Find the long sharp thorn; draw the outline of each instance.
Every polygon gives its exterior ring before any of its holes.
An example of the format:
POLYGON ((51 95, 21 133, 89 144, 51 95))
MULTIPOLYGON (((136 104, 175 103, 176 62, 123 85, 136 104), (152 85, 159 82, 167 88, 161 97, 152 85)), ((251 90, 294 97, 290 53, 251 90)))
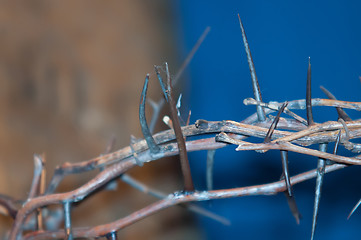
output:
MULTIPOLYGON (((352 120, 347 114, 341 107, 336 107, 337 113, 338 113, 338 117, 344 120, 345 121, 352 121, 352 120)), ((337 100, 335 96, 325 88, 322 86, 320 86, 320 88, 328 98, 333 100, 337 100)))
POLYGON ((194 191, 194 187, 189 164, 185 142, 181 128, 180 122, 178 116, 177 108, 176 107, 176 103, 173 95, 171 78, 170 75, 168 65, 169 64, 165 63, 167 78, 167 91, 171 116, 173 122, 173 126, 176 137, 179 152, 181 167, 184 179, 184 189, 186 192, 190 192, 194 191))
POLYGON ((288 151, 283 151, 282 149, 281 154, 282 163, 283 173, 283 177, 285 178, 286 188, 287 186, 287 191, 285 192, 284 193, 286 197, 289 207, 293 216, 298 224, 300 223, 301 215, 298 209, 295 199, 293 195, 292 188, 290 181, 288 166, 288 151))
POLYGON ((184 70, 189 64, 194 55, 197 51, 210 31, 212 29, 208 26, 204 31, 197 41, 195 45, 193 47, 190 53, 189 53, 179 69, 174 78, 172 82, 173 86, 175 85, 184 71, 184 70))
MULTIPOLYGON (((326 163, 325 159, 319 158, 318 161, 317 171, 316 184, 315 192, 314 209, 313 214, 312 225, 311 240, 314 238, 315 231, 317 223, 318 214, 320 201, 321 195, 322 187, 324 176, 326 163)), ((319 148, 321 152, 326 152, 327 147, 327 143, 322 143, 319 148)))
POLYGON ((360 205, 361 203, 361 198, 358 202, 353 208, 347 218, 348 220, 360 205))
POLYGON ((148 126, 145 114, 145 108, 146 96, 149 79, 149 74, 146 75, 144 86, 141 96, 141 98, 139 108, 139 117, 141 128, 141 130, 149 148, 151 153, 154 154, 159 152, 160 151, 160 147, 156 144, 154 138, 153 138, 148 126))
POLYGON ((158 68, 159 67, 155 65, 154 68, 159 81, 161 87, 166 100, 168 103, 168 97, 166 91, 165 84, 164 86, 163 80, 159 72, 158 68))
POLYGON ((264 143, 266 143, 270 142, 272 135, 275 129, 276 128, 280 118, 281 113, 283 112, 285 108, 288 104, 288 102, 285 102, 281 107, 278 112, 268 131, 264 140, 264 143))
POLYGON ((282 165, 284 178, 285 178, 285 182, 287 187, 289 197, 290 196, 292 196, 292 191, 291 186, 289 173, 288 166, 288 151, 281 150, 280 152, 281 152, 282 165))
MULTIPOLYGON (((246 53, 252 80, 252 82, 253 90, 256 101, 262 102, 262 98, 260 89, 258 81, 256 74, 255 68, 250 49, 245 32, 239 13, 238 15, 239 21, 242 34, 242 37, 245 48, 246 53)), ((263 107, 258 105, 257 108, 257 112, 258 120, 261 121, 265 121, 266 119, 265 113, 263 107)))
POLYGON ((67 240, 71 240, 73 239, 71 223, 71 212, 70 214, 71 203, 68 201, 64 201, 63 205, 64 209, 65 232, 66 238, 67 240))
POLYGON ((287 202, 291 211, 292 214, 295 219, 297 224, 300 224, 300 221, 302 217, 298 209, 294 196, 290 196, 287 191, 283 193, 286 196, 287 202))
POLYGON ((307 75, 307 79, 306 94, 306 105, 307 121, 309 126, 313 124, 314 124, 312 110, 312 105, 311 88, 311 67, 310 56, 309 59, 307 75))
MULTIPOLYGON (((172 86, 176 86, 175 85, 180 78, 184 71, 184 70, 189 64, 195 54, 206 37, 210 30, 210 27, 207 27, 204 31, 200 38, 199 38, 197 42, 193 47, 190 53, 189 53, 184 61, 181 66, 172 82, 172 86)), ((165 101, 162 97, 157 103, 152 116, 150 123, 150 131, 153 132, 161 110, 164 105, 165 101)))
POLYGON ((208 190, 212 190, 213 188, 213 176, 214 158, 216 150, 214 149, 207 151, 207 159, 206 174, 206 178, 207 188, 208 190))

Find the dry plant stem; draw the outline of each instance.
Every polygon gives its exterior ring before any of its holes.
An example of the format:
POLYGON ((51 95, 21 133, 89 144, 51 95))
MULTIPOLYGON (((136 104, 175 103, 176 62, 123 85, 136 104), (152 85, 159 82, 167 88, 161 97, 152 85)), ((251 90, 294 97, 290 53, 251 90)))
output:
MULTIPOLYGON (((281 106, 278 102, 265 103, 263 102, 256 101, 255 99, 251 98, 247 98, 242 102, 246 105, 259 105, 269 110, 278 111, 281 106)), ((299 122, 305 125, 307 125, 307 121, 303 118, 291 111, 287 108, 285 108, 284 111, 285 113, 293 118, 299 122)), ((266 110, 264 108, 265 113, 267 114, 266 110)))
MULTIPOLYGON (((287 190, 287 189, 284 179, 276 182, 266 184, 222 190, 204 191, 197 191, 187 194, 177 193, 169 195, 166 199, 160 200, 141 209, 125 217, 110 223, 93 227, 73 228, 73 237, 83 237, 87 238, 103 236, 113 231, 122 229, 142 219, 169 207, 186 202, 197 201, 205 201, 213 199, 219 199, 235 197, 265 195, 273 195, 287 190)), ((24 236, 24 239, 28 240, 56 238, 65 238, 65 233, 61 230, 57 231, 39 231, 30 233, 24 236)), ((291 185, 294 185, 316 177, 317 173, 317 169, 315 169, 296 175, 291 178, 291 185)), ((347 167, 347 165, 339 164, 333 164, 335 165, 326 166, 325 173, 335 171, 347 167)))
MULTIPOLYGON (((359 111, 361 111, 361 103, 359 102, 353 102, 337 100, 327 99, 317 98, 313 98, 311 102, 313 107, 314 106, 321 106, 338 107, 347 109, 351 109, 359 111)), ((280 106, 283 104, 274 101, 267 104, 256 100, 252 98, 247 98, 242 102, 246 105, 260 105, 266 107, 270 107, 274 110, 275 107, 280 106)), ((296 100, 288 101, 288 109, 295 109, 302 110, 306 108, 306 101, 303 99, 299 100, 296 100)))
POLYGON ((173 122, 173 126, 176 137, 177 142, 179 151, 180 162, 184 180, 184 190, 188 192, 194 191, 194 187, 190 168, 188 159, 186 146, 181 127, 178 116, 178 112, 176 107, 176 103, 174 97, 174 96, 171 79, 168 67, 168 65, 166 62, 167 84, 167 93, 168 97, 171 116, 172 122, 173 122))
MULTIPOLYGON (((133 178, 127 174, 122 174, 120 177, 122 180, 134 188, 144 193, 155 197, 159 199, 163 199, 167 197, 167 194, 151 188, 147 186, 139 181, 133 178)), ((180 204, 179 206, 186 208, 188 210, 212 219, 221 223, 225 225, 229 225, 230 221, 224 217, 220 216, 194 204, 189 203, 187 204, 180 204)))
POLYGON ((243 143, 237 147, 236 151, 247 150, 272 150, 270 149, 285 150, 295 152, 307 155, 314 156, 327 159, 343 164, 357 165, 361 165, 361 159, 356 158, 352 157, 348 157, 326 153, 316 150, 306 148, 294 145, 294 144, 286 142, 276 142, 278 143, 258 144, 253 144, 247 143, 245 144, 243 143))
POLYGON ((135 165, 135 160, 131 161, 126 161, 115 164, 101 172, 94 178, 87 183, 80 187, 76 189, 69 192, 40 196, 32 199, 24 204, 22 208, 18 212, 14 221, 12 229, 10 233, 9 239, 16 239, 21 233, 21 229, 25 219, 28 215, 36 209, 45 206, 55 204, 61 204, 67 201, 76 202, 80 201, 92 192, 105 184, 116 177, 125 172, 135 165))
MULTIPOLYGON (((55 172, 46 192, 48 194, 54 192, 56 188, 64 177, 65 175, 79 173, 93 170, 102 166, 113 164, 122 160, 128 159, 132 157, 133 153, 129 146, 112 153, 100 156, 86 161, 75 163, 66 163, 56 168, 55 172)), ((197 127, 196 124, 188 126, 182 127, 183 136, 188 137, 198 135, 204 135, 223 132, 237 134, 246 136, 250 136, 264 138, 271 123, 268 123, 266 127, 264 123, 257 123, 257 125, 265 126, 264 127, 230 121, 220 121, 210 122, 206 121, 197 127)), ((292 141, 295 143, 307 146, 312 144, 326 142, 334 142, 337 137, 337 132, 327 132, 316 134, 318 131, 337 130, 343 128, 341 123, 337 122, 326 122, 326 123, 313 126, 314 129, 308 129, 297 133, 275 130, 273 136, 279 139, 283 137, 289 137, 283 141, 292 141)), ((166 130, 153 136, 157 144, 162 144, 171 141, 175 139, 174 130, 166 130)), ((350 132, 350 138, 361 137, 361 122, 359 121, 346 122, 350 132)), ((299 123, 286 119, 281 119, 278 125, 281 128, 292 128, 301 129, 299 123)), ((135 152, 138 153, 149 150, 145 140, 141 140, 134 144, 133 147, 135 152)), ((256 114, 251 117, 246 119, 248 123, 257 119, 256 114)), ((158 157, 163 156, 160 153, 158 157)))
MULTIPOLYGON (((311 126, 306 129, 289 135, 284 137, 279 138, 273 141, 274 142, 288 142, 298 140, 303 137, 310 135, 317 132, 329 131, 342 129, 343 127, 342 123, 337 122, 333 121, 329 121, 321 124, 315 124, 311 126)), ((350 129, 351 128, 360 128, 361 124, 361 121, 349 121, 351 122, 347 122, 346 126, 350 129)), ((326 142, 330 142, 328 141, 323 141, 326 142)), ((321 143, 323 142, 318 142, 321 143)))
MULTIPOLYGON (((262 102, 261 92, 256 74, 255 68, 252 57, 249 45, 247 39, 245 31, 239 14, 238 13, 239 22, 242 34, 242 39, 244 44, 248 62, 249 67, 251 75, 253 91, 255 98, 257 101, 262 102)), ((258 120, 261 121, 265 121, 266 119, 265 113, 262 106, 257 106, 257 112, 258 120)))
MULTIPOLYGON (((64 200, 71 199, 79 201, 85 197, 91 192, 128 170, 135 165, 135 162, 129 147, 115 153, 99 157, 95 159, 97 163, 112 162, 119 161, 119 152, 124 156, 120 159, 128 160, 114 164, 109 168, 100 173, 93 179, 83 186, 68 193, 49 195, 35 198, 25 204, 18 214, 14 224, 12 233, 13 239, 18 235, 25 218, 29 214, 35 209, 45 205, 60 203, 64 200)), ((196 126, 188 126, 183 128, 183 132, 188 132, 189 135, 197 133, 216 133, 223 130, 230 132, 248 135, 260 136, 264 137, 268 129, 245 124, 236 124, 232 121, 212 122, 203 121, 196 126), (254 131, 248 129, 252 127, 254 131)), ((224 147, 225 144, 214 142, 213 138, 187 142, 187 150, 192 151, 204 149, 212 149, 224 147)), ((335 161, 340 160, 348 164, 358 164, 360 160, 353 158, 348 158, 330 154, 323 153, 321 154, 314 150, 304 149, 295 152, 299 152, 314 155, 318 157, 327 158, 335 161)), ((176 155, 178 151, 176 144, 171 143, 161 146, 165 149, 168 149, 164 156, 176 155)), ((136 144, 143 144, 144 151, 139 153, 139 158, 143 161, 150 161, 152 159, 144 141, 136 144)), ((94 166, 94 160, 84 162, 79 165, 76 164, 67 169, 75 172, 79 169, 90 166, 94 166)), ((282 143, 272 144, 267 144, 266 148, 272 145, 273 149, 283 148, 287 151, 290 146, 282 146, 282 143)), ((351 125, 350 134, 354 131, 358 123, 357 121, 347 123, 349 128, 351 125)), ((331 122, 329 123, 334 126, 330 129, 339 130, 343 124, 331 122)), ((317 139, 318 135, 313 134, 312 138, 308 139, 312 143, 317 143, 317 139)), ((336 137, 327 133, 328 141, 334 141, 336 137)), ((321 142, 325 142, 325 138, 321 138, 321 142)), ((311 131, 304 135, 315 133, 311 131)), ((159 136, 165 137, 162 132, 159 136)))

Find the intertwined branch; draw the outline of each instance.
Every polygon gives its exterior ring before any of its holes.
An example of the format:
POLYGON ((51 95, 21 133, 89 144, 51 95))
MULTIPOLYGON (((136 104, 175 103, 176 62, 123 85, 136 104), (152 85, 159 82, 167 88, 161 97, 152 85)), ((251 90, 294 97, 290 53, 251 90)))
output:
POLYGON ((140 220, 169 207, 179 205, 227 224, 227 220, 195 205, 189 204, 191 202, 254 195, 269 195, 283 192, 287 198, 291 211, 298 223, 300 216, 293 194, 292 185, 317 177, 315 204, 312 232, 312 239, 316 227, 318 208, 324 174, 354 165, 361 165, 360 146, 350 141, 361 137, 361 120, 351 120, 342 109, 361 110, 361 102, 339 101, 325 89, 328 99, 311 98, 311 66, 309 62, 307 78, 307 92, 305 100, 296 100, 283 103, 272 102, 268 103, 263 102, 244 28, 240 20, 241 28, 251 74, 255 99, 249 98, 243 102, 247 105, 257 105, 257 112, 241 122, 229 121, 215 121, 197 120, 194 124, 181 126, 180 114, 173 89, 173 82, 166 63, 165 71, 167 80, 164 84, 159 68, 155 67, 157 77, 165 96, 158 103, 151 101, 157 115, 164 102, 168 103, 171 114, 168 124, 172 128, 152 135, 154 119, 149 128, 145 118, 146 94, 150 76, 146 76, 139 107, 139 117, 144 139, 132 141, 130 145, 113 152, 108 148, 105 154, 86 161, 75 163, 65 163, 57 167, 51 181, 45 191, 44 174, 44 156, 35 156, 35 165, 34 180, 28 198, 19 208, 11 197, 0 196, 0 203, 7 211, 9 216, 15 219, 8 239, 18 239, 85 238, 106 237, 110 239, 117 239, 116 232, 140 220), (212 164, 215 150, 231 144, 237 145, 236 151, 254 150, 263 153, 269 150, 280 150, 283 173, 279 181, 258 185, 228 189, 212 190, 212 164), (145 193, 150 194, 160 199, 154 203, 115 221, 93 227, 73 228, 71 222, 71 205, 80 202, 92 193, 118 178, 145 193), (184 180, 184 189, 175 191, 171 194, 165 194, 156 189, 152 189, 128 175, 127 171, 135 167, 146 166, 146 163, 179 154, 184 180), (193 183, 187 156, 187 152, 208 150, 207 190, 197 188, 193 183), (288 169, 288 151, 318 157, 318 168, 290 177, 288 169), (102 169, 96 176, 83 185, 68 192, 60 193, 56 191, 58 186, 67 175, 91 171, 96 169, 102 169), (56 219, 64 222, 65 229, 47 230, 44 223, 47 219, 44 210, 50 205, 60 205, 63 209, 63 214, 56 219), (339 120, 317 123, 313 121, 312 106, 336 107, 339 114, 339 120), (341 145, 350 151, 350 156, 337 155, 337 149, 341 145), (307 110, 307 119, 302 118, 291 110, 307 110), (335 146, 331 154, 326 151, 327 144, 334 142, 335 146), (23 232, 32 221, 36 221, 35 225, 24 236, 23 232), (254 143, 253 138, 263 139, 263 143, 254 143), (320 144, 319 150, 312 149, 310 145, 320 144), (278 111, 275 117, 269 114, 278 111), (289 117, 280 117, 285 114, 289 117))

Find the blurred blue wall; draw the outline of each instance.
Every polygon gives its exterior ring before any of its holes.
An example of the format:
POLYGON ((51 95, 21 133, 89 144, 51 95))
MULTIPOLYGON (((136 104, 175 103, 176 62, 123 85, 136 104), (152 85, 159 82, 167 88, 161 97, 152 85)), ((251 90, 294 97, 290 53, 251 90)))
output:
MULTIPOLYGON (((174 2, 174 9, 178 17, 180 44, 183 56, 187 54, 206 27, 210 25, 211 31, 192 61, 188 70, 190 75, 185 97, 188 101, 187 105, 192 111, 192 122, 200 118, 210 120, 222 120, 227 119, 239 121, 255 112, 255 107, 242 105, 243 98, 253 97, 248 66, 238 22, 237 13, 241 16, 245 28, 252 53, 264 101, 284 101, 304 98, 308 57, 311 56, 313 97, 325 97, 319 88, 320 84, 331 91, 339 100, 360 101, 361 86, 359 78, 361 74, 361 2, 357 1, 201 1, 183 0, 174 2)), ((208 219, 197 217, 207 239, 308 239, 311 234, 311 226, 313 207, 315 179, 295 186, 294 190, 299 209, 304 218, 298 226, 290 213, 284 195, 247 197, 200 203, 205 207, 232 220, 232 226, 225 226, 208 219)), ((346 220, 348 213, 361 196, 360 167, 354 167, 328 174, 325 178, 316 234, 316 239, 361 239, 361 210, 357 211, 350 220, 346 220)), ((262 154, 251 152, 234 152, 235 147, 231 146, 216 152, 215 163, 215 189, 252 185, 278 180, 282 171, 279 152, 275 151, 262 154)), ((205 189, 205 174, 206 152, 191 153, 192 172, 196 182, 197 189, 205 189)), ((293 175, 316 167, 317 159, 296 154, 290 154, 290 170, 293 175)), ((314 109, 314 121, 338 120, 335 109, 324 107, 314 109)), ((350 110, 346 112, 354 119, 360 118, 360 112, 350 110)), ((305 112, 297 112, 301 115, 305 116, 305 112)))

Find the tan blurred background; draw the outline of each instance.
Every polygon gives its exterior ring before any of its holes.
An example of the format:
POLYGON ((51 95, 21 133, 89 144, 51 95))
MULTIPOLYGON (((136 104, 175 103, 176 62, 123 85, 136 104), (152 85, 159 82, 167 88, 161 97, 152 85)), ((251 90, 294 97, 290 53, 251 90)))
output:
MULTIPOLYGON (((141 0, 105 1, 1 1, 0 6, 0 192, 24 200, 28 193, 33 173, 33 153, 45 153, 47 158, 48 181, 56 165, 66 161, 73 162, 85 160, 95 157, 104 152, 108 141, 115 135, 117 149, 129 144, 130 135, 141 137, 138 119, 138 107, 141 90, 146 72, 153 72, 153 65, 169 61, 172 70, 176 70, 178 65, 171 8, 166 0, 149 1, 141 0)), ((75 226, 86 226, 104 223, 117 219, 155 200, 119 183, 118 190, 111 192, 103 192, 86 200, 73 210, 73 221, 75 226)), ((177 208, 171 208, 118 233, 121 239, 186 239, 197 234, 190 224, 192 220, 190 214, 177 208)), ((180 187, 178 168, 177 162, 163 160, 132 170, 131 174, 155 187, 170 192, 180 187)), ((59 189, 61 191, 69 190, 87 181, 94 173, 68 177, 59 189)), ((151 82, 149 96, 154 99, 160 99, 159 85, 151 82)), ((11 224, 8 218, 0 216, 0 237, 11 224)), ((165 127, 159 123, 158 130, 165 127)))

